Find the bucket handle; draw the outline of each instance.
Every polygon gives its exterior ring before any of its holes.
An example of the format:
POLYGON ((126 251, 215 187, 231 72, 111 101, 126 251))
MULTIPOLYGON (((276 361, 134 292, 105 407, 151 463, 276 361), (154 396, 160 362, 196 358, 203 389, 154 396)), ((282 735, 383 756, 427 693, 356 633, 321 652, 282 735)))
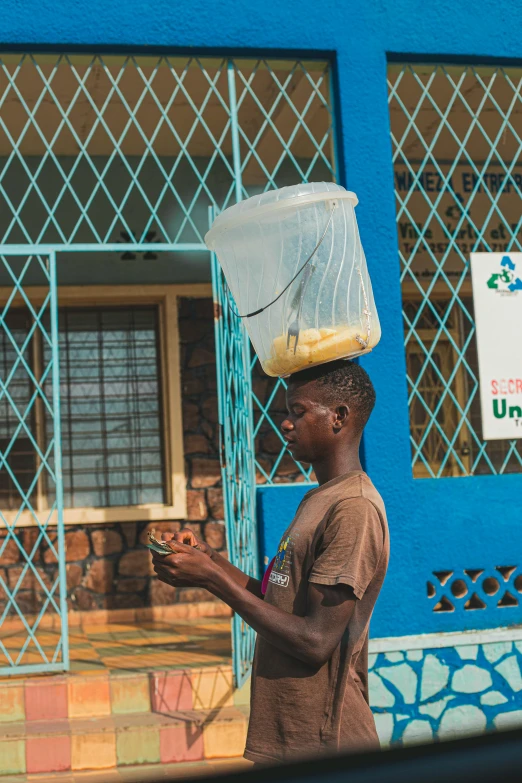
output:
POLYGON ((256 310, 242 315, 235 311, 227 296, 227 301, 229 308, 234 315, 240 319, 253 317, 260 314, 278 301, 301 274, 308 265, 316 253, 323 241, 333 219, 334 213, 338 205, 337 200, 332 200, 332 206, 329 218, 323 233, 311 254, 308 258, 285 287, 271 302, 256 310))
POLYGON ((357 271, 359 275, 363 296, 365 306, 363 312, 366 317, 366 340, 358 334, 356 334, 355 339, 365 351, 370 343, 371 329, 371 312, 369 308, 369 302, 364 284, 362 272, 360 267, 358 267, 357 271))

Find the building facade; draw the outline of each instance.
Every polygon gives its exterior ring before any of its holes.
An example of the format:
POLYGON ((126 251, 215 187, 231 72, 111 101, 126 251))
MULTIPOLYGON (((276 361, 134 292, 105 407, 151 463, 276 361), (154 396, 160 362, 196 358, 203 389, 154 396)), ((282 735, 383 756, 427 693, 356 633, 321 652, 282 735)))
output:
MULTIPOLYGON (((454 7, 438 2, 425 9, 405 0, 397 5, 265 3, 256 10, 226 1, 217 6, 161 3, 146 12, 141 3, 46 8, 5 4, 0 62, 0 285, 4 310, 0 339, 0 445, 5 458, 1 475, 3 620, 21 615, 42 620, 50 612, 138 609, 210 599, 200 591, 168 590, 151 577, 145 541, 148 528, 175 530, 187 521, 238 563, 259 571, 313 476, 286 454, 276 429, 284 409, 284 386, 263 376, 230 309, 222 277, 202 240, 215 213, 245 197, 301 181, 339 181, 359 196, 357 214, 384 336, 375 352, 362 360, 376 386, 379 402, 363 440, 364 465, 387 504, 392 540, 391 569, 372 624, 371 692, 382 740, 409 740, 509 724, 521 718, 522 566, 517 534, 522 465, 521 441, 483 441, 469 256, 472 251, 513 252, 522 250, 521 84, 520 9, 508 2, 454 7)), ((42 660, 34 630, 16 656, 4 646, 3 673, 43 664, 45 671, 59 671, 67 649, 66 625, 56 657, 42 660)), ((253 635, 235 620, 234 647, 237 685, 247 677, 253 635)))

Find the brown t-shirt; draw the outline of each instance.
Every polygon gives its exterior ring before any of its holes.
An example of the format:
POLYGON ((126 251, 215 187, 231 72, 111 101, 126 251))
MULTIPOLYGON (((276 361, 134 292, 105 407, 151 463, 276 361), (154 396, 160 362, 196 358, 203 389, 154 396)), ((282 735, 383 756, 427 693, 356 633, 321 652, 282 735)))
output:
POLYGON ((339 750, 379 746, 372 713, 368 703, 367 649, 370 618, 386 572, 389 553, 388 529, 383 501, 366 474, 359 471, 341 476, 307 493, 302 501, 292 522, 284 534, 269 579, 265 601, 297 616, 306 615, 308 582, 326 585, 346 584, 351 586, 357 599, 352 616, 340 643, 329 660, 319 670, 280 650, 261 637, 257 639, 252 678, 251 713, 245 753, 246 758, 256 762, 278 761, 339 750))

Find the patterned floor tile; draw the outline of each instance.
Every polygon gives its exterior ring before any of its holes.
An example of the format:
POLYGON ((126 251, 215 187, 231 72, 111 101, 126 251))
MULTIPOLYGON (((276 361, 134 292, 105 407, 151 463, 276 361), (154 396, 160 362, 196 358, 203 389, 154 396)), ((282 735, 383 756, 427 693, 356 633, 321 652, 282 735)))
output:
POLYGON ((79 673, 90 673, 102 671, 106 668, 104 664, 101 660, 95 661, 86 661, 88 660, 72 660, 70 664, 70 671, 76 674, 79 673))
MULTIPOLYGON (((147 671, 153 669, 184 668, 198 666, 204 667, 230 663, 231 653, 230 620, 219 618, 177 619, 173 622, 163 621, 141 621, 134 624, 127 623, 92 624, 71 628, 69 640, 70 644, 71 672, 93 674, 104 670, 125 671, 147 671)), ((26 635, 19 629, 15 628, 3 634, 4 644, 18 655, 26 639, 26 635)), ((60 637, 58 632, 45 629, 39 639, 45 654, 51 661, 60 637)), ((41 663, 41 653, 32 643, 24 652, 23 663, 41 663)))

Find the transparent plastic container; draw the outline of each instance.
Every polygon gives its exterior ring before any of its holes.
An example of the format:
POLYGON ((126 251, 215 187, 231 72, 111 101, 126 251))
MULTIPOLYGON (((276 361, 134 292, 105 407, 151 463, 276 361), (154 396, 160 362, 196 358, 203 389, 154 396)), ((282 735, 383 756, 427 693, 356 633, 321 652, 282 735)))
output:
POLYGON ((232 306, 243 318, 250 337, 264 371, 271 376, 286 376, 312 366, 342 358, 352 358, 371 351, 379 341, 381 332, 368 271, 355 217, 356 195, 335 183, 302 184, 264 193, 234 205, 217 217, 205 240, 208 248, 216 253, 235 302, 232 306))

